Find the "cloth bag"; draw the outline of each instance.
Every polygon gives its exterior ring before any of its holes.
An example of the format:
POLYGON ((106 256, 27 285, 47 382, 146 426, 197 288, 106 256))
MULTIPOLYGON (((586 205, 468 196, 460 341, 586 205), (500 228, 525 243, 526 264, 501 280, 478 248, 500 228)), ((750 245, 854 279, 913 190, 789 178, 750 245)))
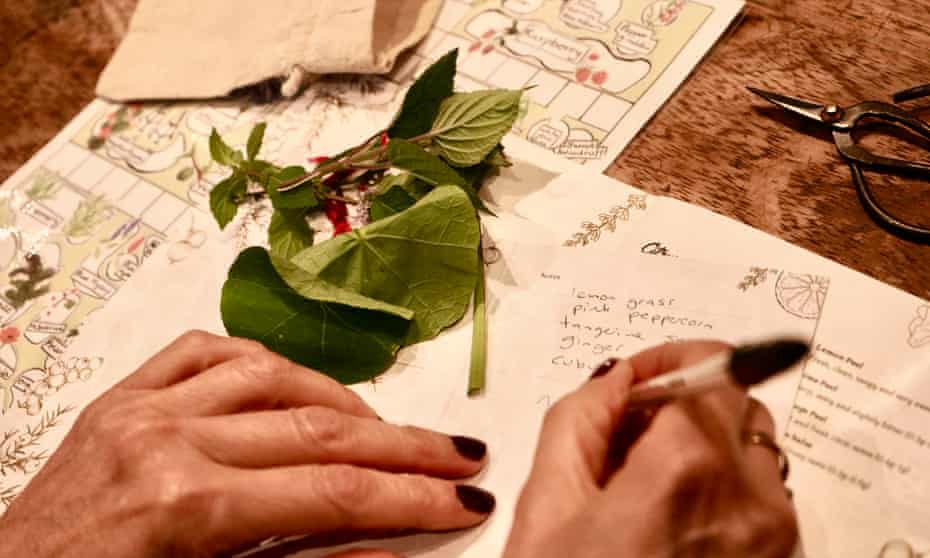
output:
POLYGON ((99 78, 96 92, 98 96, 117 101, 144 99, 197 99, 222 97, 239 88, 281 77, 281 94, 294 96, 302 83, 316 74, 335 73, 384 73, 390 71, 398 55, 421 39, 428 31, 440 8, 441 0, 263 0, 259 2, 240 0, 140 0, 125 37, 99 78))

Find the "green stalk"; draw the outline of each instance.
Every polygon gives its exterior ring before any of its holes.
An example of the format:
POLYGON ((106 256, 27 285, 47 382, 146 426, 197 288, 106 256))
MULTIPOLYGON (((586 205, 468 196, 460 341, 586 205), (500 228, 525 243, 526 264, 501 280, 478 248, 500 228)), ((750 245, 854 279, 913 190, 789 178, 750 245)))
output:
POLYGON ((478 395, 484 390, 487 360, 486 356, 487 350, 487 324, 485 278, 485 267, 483 259, 483 249, 479 244, 478 276, 474 294, 473 315, 473 330, 468 389, 467 393, 469 397, 478 395))

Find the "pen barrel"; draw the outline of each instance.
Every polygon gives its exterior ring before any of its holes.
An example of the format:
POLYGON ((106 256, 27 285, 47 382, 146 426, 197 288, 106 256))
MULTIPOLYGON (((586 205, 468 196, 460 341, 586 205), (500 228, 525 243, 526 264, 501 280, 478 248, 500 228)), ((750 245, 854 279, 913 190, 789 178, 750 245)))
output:
POLYGON ((726 351, 720 354, 712 356, 693 366, 673 372, 655 377, 641 384, 636 385, 631 392, 627 408, 632 409, 655 406, 679 398, 692 396, 731 383, 729 370, 730 352, 726 351))

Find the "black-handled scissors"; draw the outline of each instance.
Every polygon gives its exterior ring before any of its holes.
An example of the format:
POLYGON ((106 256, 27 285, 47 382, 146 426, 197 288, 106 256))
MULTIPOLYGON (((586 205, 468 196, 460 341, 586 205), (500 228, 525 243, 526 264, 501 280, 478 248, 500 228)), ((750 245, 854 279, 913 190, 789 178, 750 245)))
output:
MULTIPOLYGON (((862 205, 877 223, 893 234, 917 242, 930 244, 930 229, 903 221, 895 217, 882 208, 873 195, 863 174, 863 168, 903 175, 915 175, 930 181, 930 164, 880 156, 870 151, 856 142, 853 133, 862 118, 875 118, 907 129, 930 140, 930 125, 896 105, 877 101, 866 101, 847 107, 842 107, 832 104, 825 105, 749 87, 750 91, 788 111, 830 126, 837 150, 847 162, 851 170, 853 182, 862 205)), ((895 100, 907 100, 927 94, 926 85, 896 94, 895 100)))

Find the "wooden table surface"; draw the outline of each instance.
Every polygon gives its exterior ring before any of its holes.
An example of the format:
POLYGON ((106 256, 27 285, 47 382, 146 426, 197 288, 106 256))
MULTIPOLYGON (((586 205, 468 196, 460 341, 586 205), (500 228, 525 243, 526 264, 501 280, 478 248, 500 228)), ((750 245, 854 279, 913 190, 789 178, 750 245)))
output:
MULTIPOLYGON (((848 104, 868 99, 888 100, 893 92, 930 81, 930 5, 916 0, 767 0, 753 2, 688 80, 609 169, 607 174, 654 193, 669 195, 737 219, 917 295, 930 298, 929 248, 897 239, 877 227, 860 206, 850 181, 848 168, 837 155, 831 141, 818 127, 768 108, 744 89, 747 84, 817 100, 848 104)), ((93 97, 94 83, 126 28, 136 0, 19 0, 0 3, 0 175, 2 181, 50 139, 93 97)), ((878 195, 883 204, 930 225, 930 187, 906 183, 878 183, 878 195)))

